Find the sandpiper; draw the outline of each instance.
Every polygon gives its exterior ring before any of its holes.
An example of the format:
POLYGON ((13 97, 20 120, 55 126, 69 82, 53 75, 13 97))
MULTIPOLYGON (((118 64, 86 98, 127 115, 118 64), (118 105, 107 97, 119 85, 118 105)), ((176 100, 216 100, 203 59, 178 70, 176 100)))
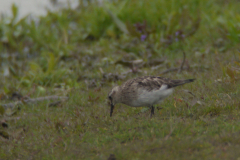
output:
POLYGON ((196 79, 176 80, 172 80, 168 78, 152 76, 142 76, 144 77, 140 77, 128 80, 120 86, 116 86, 112 88, 108 95, 108 99, 110 100, 111 106, 110 112, 110 116, 111 118, 113 112, 114 106, 118 103, 122 103, 132 107, 141 107, 145 106, 150 108, 151 110, 151 116, 154 115, 154 106, 152 106, 159 103, 162 101, 173 92, 173 88, 180 85, 181 85, 192 82, 196 79))

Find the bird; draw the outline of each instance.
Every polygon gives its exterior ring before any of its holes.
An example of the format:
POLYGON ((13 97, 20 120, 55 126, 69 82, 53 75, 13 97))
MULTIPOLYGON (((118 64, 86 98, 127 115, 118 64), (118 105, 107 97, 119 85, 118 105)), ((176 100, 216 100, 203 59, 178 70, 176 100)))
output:
POLYGON ((154 114, 154 106, 155 104, 159 104, 161 102, 172 93, 175 87, 182 85, 187 83, 194 82, 195 79, 175 80, 169 79, 169 78, 154 76, 141 76, 143 77, 139 77, 131 79, 130 79, 123 83, 122 85, 113 87, 109 93, 108 94, 108 98, 110 102, 110 117, 112 117, 113 111, 116 104, 120 103, 133 107, 149 107, 151 110, 151 118, 154 114))

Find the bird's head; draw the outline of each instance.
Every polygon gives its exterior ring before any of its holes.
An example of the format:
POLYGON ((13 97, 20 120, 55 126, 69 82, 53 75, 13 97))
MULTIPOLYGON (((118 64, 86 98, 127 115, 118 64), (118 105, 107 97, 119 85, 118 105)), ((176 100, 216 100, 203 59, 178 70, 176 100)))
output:
POLYGON ((119 86, 116 86, 113 88, 112 89, 109 93, 108 95, 108 99, 109 99, 111 107, 110 116, 112 116, 113 108, 114 110, 114 105, 118 103, 119 102, 118 99, 119 99, 118 96, 119 90, 119 86))

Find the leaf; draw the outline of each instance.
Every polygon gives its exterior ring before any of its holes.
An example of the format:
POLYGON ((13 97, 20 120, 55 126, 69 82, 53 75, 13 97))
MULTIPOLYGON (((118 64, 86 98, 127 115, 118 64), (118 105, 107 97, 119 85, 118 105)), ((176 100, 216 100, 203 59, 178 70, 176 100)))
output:
POLYGON ((197 100, 198 102, 197 98, 193 98, 190 102, 191 107, 193 107, 196 103, 197 105, 197 100))
POLYGON ((127 21, 126 26, 129 32, 132 36, 140 37, 142 35, 140 34, 142 33, 138 32, 137 31, 134 27, 133 25, 128 22, 127 21))
POLYGON ((132 68, 131 67, 133 66, 132 62, 123 60, 123 59, 116 61, 115 64, 120 64, 124 66, 132 68))
POLYGON ((18 8, 14 3, 11 8, 13 16, 13 20, 15 20, 18 14, 18 8))
POLYGON ((108 160, 116 160, 116 158, 114 154, 110 154, 108 158, 108 160))
POLYGON ((13 67, 11 65, 9 68, 10 73, 14 76, 17 76, 17 74, 13 67))
POLYGON ((235 60, 235 65, 236 63, 239 67, 240 65, 240 63, 236 61, 235 60))
POLYGON ((182 102, 183 100, 179 98, 174 100, 178 101, 176 102, 182 102))
POLYGON ((8 124, 7 124, 6 120, 1 120, 0 123, 3 128, 8 128, 8 124))
POLYGON ((113 20, 114 22, 121 31, 126 34, 129 34, 129 32, 125 24, 125 23, 122 22, 113 12, 106 8, 105 7, 106 10, 109 14, 113 20))
POLYGON ((65 126, 63 122, 58 121, 58 122, 55 123, 55 127, 58 131, 66 129, 65 128, 65 126))
POLYGON ((4 115, 5 112, 5 108, 1 105, 0 106, 0 115, 4 115))
POLYGON ((150 109, 146 107, 145 106, 142 110, 141 108, 141 112, 144 113, 150 109))
POLYGON ((8 77, 10 74, 9 67, 7 66, 3 68, 3 74, 1 74, 5 77, 8 77))
POLYGON ((23 132, 24 134, 25 130, 24 128, 20 128, 20 129, 15 130, 13 134, 11 135, 15 138, 16 138, 22 135, 23 132))
POLYGON ((35 74, 41 74, 42 73, 42 69, 41 66, 34 62, 30 62, 29 66, 30 66, 31 71, 35 74))
POLYGON ((48 105, 48 107, 53 107, 60 106, 62 102, 63 101, 55 101, 57 102, 53 102, 48 105))
POLYGON ((205 104, 201 101, 197 101, 197 104, 202 105, 203 105, 205 104))
POLYGON ((149 60, 148 64, 144 64, 144 67, 151 66, 156 66, 162 64, 167 60, 165 59, 151 59, 153 60, 149 60))
POLYGON ((5 93, 0 93, 0 100, 7 99, 7 95, 6 97, 5 93))
POLYGON ((184 89, 181 90, 183 91, 190 94, 195 97, 196 97, 195 94, 194 95, 191 91, 184 89))
MULTIPOLYGON (((7 116, 11 116, 17 114, 18 109, 14 108, 16 109, 13 109, 7 108, 5 112, 5 113, 7 116)), ((17 106, 17 105, 16 104, 16 106, 17 106)))
POLYGON ((8 94, 10 91, 5 85, 3 88, 5 94, 8 94))
POLYGON ((94 98, 89 95, 88 100, 88 101, 93 102, 99 100, 100 97, 99 96, 95 98, 94 98))
POLYGON ((38 92, 41 93, 45 93, 46 91, 46 89, 44 87, 40 86, 38 86, 37 89, 38 92))
POLYGON ((57 61, 53 53, 49 53, 48 62, 48 67, 47 72, 48 74, 53 71, 56 65, 56 61, 57 61))
POLYGON ((143 65, 144 63, 145 62, 141 59, 139 59, 131 61, 127 61, 123 59, 116 61, 115 64, 120 64, 124 66, 132 68, 134 66, 139 65, 143 65))
POLYGON ((23 78, 22 78, 20 82, 20 84, 21 84, 28 87, 31 85, 31 81, 29 79, 23 78))
POLYGON ((0 131, 0 136, 1 136, 6 139, 9 139, 10 135, 6 132, 4 131, 0 131))
POLYGON ((226 73, 227 73, 229 77, 233 80, 235 80, 234 72, 231 68, 227 67, 226 73))

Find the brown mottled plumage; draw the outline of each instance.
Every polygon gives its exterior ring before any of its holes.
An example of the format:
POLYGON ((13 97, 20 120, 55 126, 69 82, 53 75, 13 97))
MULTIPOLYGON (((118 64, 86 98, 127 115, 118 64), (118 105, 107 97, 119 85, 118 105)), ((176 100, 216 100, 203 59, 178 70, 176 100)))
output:
POLYGON ((153 105, 159 103, 173 92, 173 88, 177 86, 192 82, 194 81, 194 79, 180 80, 173 80, 166 78, 162 77, 150 76, 143 76, 145 77, 140 77, 128 80, 120 86, 116 86, 109 92, 108 97, 111 103, 111 107, 110 116, 112 116, 113 109, 115 104, 120 103, 126 104, 126 105, 134 107, 140 107, 144 106, 151 107, 151 117, 154 113, 154 109, 153 105))

